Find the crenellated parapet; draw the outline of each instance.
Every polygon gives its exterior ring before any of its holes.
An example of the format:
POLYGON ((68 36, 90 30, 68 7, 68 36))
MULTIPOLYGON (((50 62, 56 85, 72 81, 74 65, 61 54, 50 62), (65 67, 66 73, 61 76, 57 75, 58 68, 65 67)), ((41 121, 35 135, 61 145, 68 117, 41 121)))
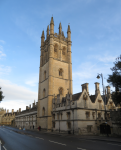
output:
POLYGON ((70 94, 69 91, 66 95, 66 97, 64 97, 59 94, 58 93, 55 97, 55 94, 52 100, 53 106, 53 110, 59 109, 60 107, 60 109, 64 107, 66 108, 71 106, 74 105, 74 101, 72 99, 72 94, 70 94))

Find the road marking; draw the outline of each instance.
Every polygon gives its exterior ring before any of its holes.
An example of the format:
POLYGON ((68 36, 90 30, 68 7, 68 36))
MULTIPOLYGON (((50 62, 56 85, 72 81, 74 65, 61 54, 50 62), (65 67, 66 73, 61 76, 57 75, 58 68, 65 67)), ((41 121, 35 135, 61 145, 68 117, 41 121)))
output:
POLYGON ((121 146, 121 145, 109 143, 106 144, 114 145, 121 146))
POLYGON ((31 135, 27 135, 32 137, 34 136, 31 135))
POLYGON ((35 137, 43 140, 45 139, 37 137, 35 137))
POLYGON ((2 147, 6 150, 7 150, 4 146, 2 147))
POLYGON ((62 145, 66 146, 66 144, 64 144, 56 142, 49 140, 51 142, 62 145))
POLYGON ((76 147, 78 148, 76 149, 87 150, 85 149, 76 147))

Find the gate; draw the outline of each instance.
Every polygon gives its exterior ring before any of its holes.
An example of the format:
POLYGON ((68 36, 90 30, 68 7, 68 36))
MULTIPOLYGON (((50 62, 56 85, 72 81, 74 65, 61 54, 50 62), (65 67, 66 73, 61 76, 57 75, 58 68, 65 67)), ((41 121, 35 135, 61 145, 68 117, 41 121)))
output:
POLYGON ((100 125, 100 134, 111 134, 111 132, 110 125, 109 125, 105 123, 104 123, 100 125))

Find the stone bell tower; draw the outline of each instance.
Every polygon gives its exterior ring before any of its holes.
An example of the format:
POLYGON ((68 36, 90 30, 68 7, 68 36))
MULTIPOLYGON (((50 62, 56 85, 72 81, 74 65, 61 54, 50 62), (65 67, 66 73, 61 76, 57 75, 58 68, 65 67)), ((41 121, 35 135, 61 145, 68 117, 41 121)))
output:
POLYGON ((60 22, 59 27, 59 33, 54 33, 54 21, 52 16, 50 24, 50 30, 48 25, 47 29, 46 40, 45 38, 44 31, 42 32, 41 41, 41 48, 40 46, 41 53, 40 60, 39 79, 38 98, 38 103, 37 122, 37 126, 41 126, 42 129, 52 130, 52 117, 51 113, 52 109, 52 100, 55 95, 56 97, 58 93, 59 94, 63 97, 68 93, 73 94, 72 87, 72 71, 71 52, 71 34, 70 25, 68 25, 67 34, 67 39, 64 35, 64 33, 62 30, 62 26, 60 22))

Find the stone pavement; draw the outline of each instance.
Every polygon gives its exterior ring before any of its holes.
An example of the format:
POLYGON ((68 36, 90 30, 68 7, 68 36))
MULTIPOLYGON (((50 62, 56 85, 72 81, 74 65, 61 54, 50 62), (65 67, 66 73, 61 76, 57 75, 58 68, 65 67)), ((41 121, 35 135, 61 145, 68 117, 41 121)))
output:
POLYGON ((121 143, 121 136, 119 137, 110 136, 110 134, 107 138, 107 135, 79 135, 73 134, 75 135, 71 134, 63 133, 59 132, 61 133, 57 132, 48 132, 44 130, 45 131, 41 130, 42 131, 34 130, 27 130, 30 131, 37 132, 38 133, 42 133, 54 135, 66 136, 70 137, 69 136, 82 139, 89 140, 101 141, 116 142, 121 143))

